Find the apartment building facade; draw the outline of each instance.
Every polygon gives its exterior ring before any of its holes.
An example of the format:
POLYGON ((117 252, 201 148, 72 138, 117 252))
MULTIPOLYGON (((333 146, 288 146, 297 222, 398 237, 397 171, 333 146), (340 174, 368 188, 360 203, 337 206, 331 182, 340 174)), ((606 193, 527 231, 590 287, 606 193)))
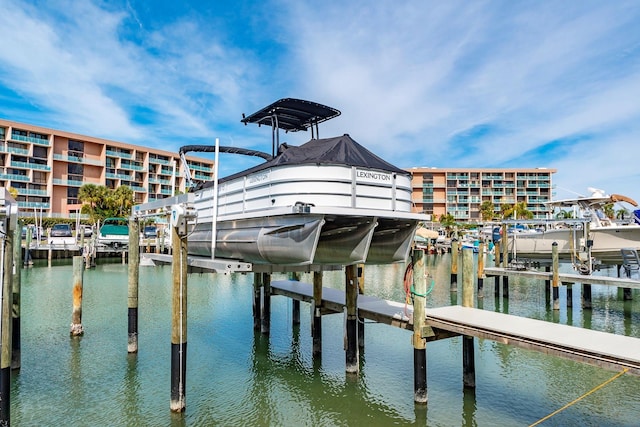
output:
MULTIPOLYGON (((78 192, 81 186, 89 183, 114 189, 126 185, 133 190, 135 204, 147 202, 169 197, 178 192, 184 192, 186 183, 184 168, 177 153, 170 152, 56 130, 0 119, 0 183, 2 187, 16 189, 20 214, 26 216, 36 214, 48 217, 74 218, 80 214, 81 204, 78 199, 78 192)), ((187 162, 194 182, 214 179, 214 161, 187 155, 187 162)))
POLYGON ((413 174, 412 183, 412 197, 416 211, 432 215, 435 221, 443 215, 450 214, 459 222, 482 222, 481 205, 486 201, 493 203, 496 214, 500 212, 501 205, 507 204, 512 205, 522 202, 526 203, 527 209, 533 213, 535 219, 547 219, 548 209, 543 203, 552 200, 553 192, 552 176, 557 170, 545 168, 513 169, 479 169, 420 167, 408 169, 413 174))

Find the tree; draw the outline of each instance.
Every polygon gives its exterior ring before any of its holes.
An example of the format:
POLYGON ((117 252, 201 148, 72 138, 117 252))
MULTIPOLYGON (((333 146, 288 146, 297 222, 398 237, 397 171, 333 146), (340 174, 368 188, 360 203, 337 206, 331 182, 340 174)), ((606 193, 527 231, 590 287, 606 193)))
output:
POLYGON ((626 219, 629 215, 630 214, 628 210, 625 208, 620 208, 616 213, 616 218, 622 220, 626 219))
POLYGON ((480 209, 481 216, 482 220, 487 221, 493 220, 495 216, 495 207, 494 205, 491 201, 487 200, 481 204, 480 209))
POLYGON ((615 217, 614 203, 607 203, 603 205, 603 211, 607 218, 612 219, 615 217))
POLYGON ((96 223, 110 217, 129 217, 133 203, 133 190, 127 186, 121 186, 114 190, 112 190, 104 186, 100 186, 92 184, 85 184, 79 189, 78 198, 83 204, 81 212, 89 215, 92 223, 96 223))
POLYGON ((501 204, 500 207, 500 214, 503 219, 507 219, 511 217, 513 214, 513 205, 509 204, 501 204))
POLYGON ((502 205, 504 206, 509 206, 502 211, 503 218, 506 219, 512 218, 515 219, 533 219, 533 213, 527 209, 527 205, 526 202, 517 202, 514 206, 508 205, 502 205))
POLYGON ((106 187, 93 184, 85 184, 78 190, 78 199, 83 205, 81 208, 81 213, 89 215, 91 223, 95 224, 98 220, 103 219, 98 213, 97 206, 102 206, 108 193, 108 189, 106 187))
POLYGON ((130 187, 126 186, 120 186, 113 191, 110 195, 109 200, 109 204, 112 209, 114 213, 112 216, 121 217, 127 217, 130 215, 133 204, 133 191, 130 187))
POLYGON ((440 224, 444 227, 447 233, 447 236, 449 236, 453 227, 456 223, 454 216, 450 214, 445 214, 441 215, 439 220, 440 224))
POLYGON ((561 219, 572 219, 573 217, 573 212, 571 211, 560 210, 555 216, 556 218, 561 219))

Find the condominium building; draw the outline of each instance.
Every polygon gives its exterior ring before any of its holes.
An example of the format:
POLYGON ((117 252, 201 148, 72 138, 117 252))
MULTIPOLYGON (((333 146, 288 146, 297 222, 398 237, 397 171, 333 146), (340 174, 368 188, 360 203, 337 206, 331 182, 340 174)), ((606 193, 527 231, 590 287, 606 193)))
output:
POLYGON ((434 221, 446 214, 451 214, 457 221, 482 222, 481 205, 486 201, 493 203, 496 215, 500 212, 501 205, 507 204, 512 205, 522 202, 526 203, 527 209, 533 213, 535 219, 543 219, 547 217, 548 209, 543 203, 552 200, 553 192, 552 175, 557 170, 545 168, 517 169, 475 169, 419 167, 408 169, 413 175, 412 184, 413 192, 412 197, 416 211, 433 215, 434 221))
MULTIPOLYGON (((177 153, 154 149, 0 119, 0 186, 17 190, 17 199, 21 216, 36 213, 49 217, 75 218, 80 213, 81 205, 78 199, 78 191, 83 184, 93 184, 114 189, 120 186, 129 186, 133 191, 135 204, 169 197, 180 191, 184 193, 186 181, 184 168, 177 153)), ((213 179, 214 161, 188 155, 187 161, 194 182, 213 179)))

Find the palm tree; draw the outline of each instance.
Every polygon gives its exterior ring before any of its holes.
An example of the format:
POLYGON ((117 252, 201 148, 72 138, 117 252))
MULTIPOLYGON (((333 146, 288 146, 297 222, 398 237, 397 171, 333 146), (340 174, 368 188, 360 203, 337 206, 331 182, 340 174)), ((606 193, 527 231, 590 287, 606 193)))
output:
POLYGON ((603 207, 603 211, 607 218, 612 219, 615 217, 614 203, 606 203, 603 207))
POLYGON ((452 228, 456 223, 454 216, 450 214, 445 214, 441 215, 439 220, 440 224, 444 227, 447 233, 447 236, 450 236, 452 228))
POLYGON ((110 206, 114 212, 113 216, 120 217, 127 217, 130 215, 131 209, 133 205, 133 190, 128 186, 124 185, 117 188, 110 194, 109 198, 110 206))
POLYGON ((507 207, 502 210, 503 218, 508 219, 508 218, 521 219, 533 219, 533 213, 528 210, 526 202, 517 202, 514 206, 508 205, 502 205, 507 207))
POLYGON ((78 190, 78 199, 83 205, 81 209, 81 213, 89 215, 90 221, 94 224, 104 218, 102 214, 109 191, 107 187, 93 184, 85 184, 78 190))
POLYGON ((509 204, 501 204, 500 207, 500 215, 503 219, 507 219, 513 216, 513 205, 509 204))
POLYGON ((573 212, 571 211, 560 210, 555 216, 556 218, 561 219, 569 219, 573 218, 573 212))
POLYGON ((629 211, 625 208, 620 208, 616 213, 616 218, 622 220, 626 219, 629 215, 629 211))
POLYGON ((491 201, 487 200, 481 204, 480 209, 481 216, 484 221, 488 221, 493 220, 495 215, 494 210, 495 212, 495 207, 493 203, 491 201))

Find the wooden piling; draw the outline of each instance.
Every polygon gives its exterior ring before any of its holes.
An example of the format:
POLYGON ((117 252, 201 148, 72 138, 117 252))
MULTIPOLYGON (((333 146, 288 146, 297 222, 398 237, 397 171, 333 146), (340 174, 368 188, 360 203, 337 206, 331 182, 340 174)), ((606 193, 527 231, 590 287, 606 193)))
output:
POLYGON ((484 271, 485 253, 485 246, 484 241, 485 240, 481 239, 479 244, 478 251, 478 259, 477 280, 477 284, 478 298, 483 298, 483 288, 485 275, 484 271))
POLYGON ((175 412, 183 412, 186 407, 186 373, 187 349, 187 238, 182 239, 178 232, 177 227, 172 227, 172 278, 173 282, 172 301, 172 326, 171 349, 171 390, 170 411, 175 412))
MULTIPOLYGON (((30 251, 32 233, 31 235, 31 229, 32 228, 28 227, 26 232, 25 241, 25 249, 24 264, 23 264, 25 267, 33 264, 33 263, 30 251)), ((21 232, 22 226, 19 227, 20 231, 20 235, 21 237, 21 232)), ((20 224, 22 224, 21 221, 20 224)))
MULTIPOLYGON (((507 268, 509 264, 508 243, 508 235, 507 224, 502 224, 502 238, 503 242, 502 249, 502 264, 503 268, 507 268)), ((503 287, 502 285, 503 298, 509 298, 509 279, 507 275, 502 276, 503 287)))
MULTIPOLYGON (((545 301, 547 305, 549 305, 551 300, 551 280, 549 279, 545 279, 544 283, 545 289, 545 301)), ((550 274, 551 270, 551 266, 546 265, 548 266, 545 266, 545 272, 550 274)))
POLYGON ((262 281, 262 273, 254 273, 253 294, 253 325, 254 331, 259 331, 261 328, 261 320, 262 316, 261 303, 262 281))
POLYGON ((313 358, 319 358, 321 354, 322 350, 322 300, 323 278, 323 274, 320 270, 313 273, 313 300, 312 313, 313 317, 312 322, 312 339, 313 343, 312 354, 313 358))
POLYGON ((16 242, 21 242, 22 221, 18 219, 16 230, 14 231, 13 244, 13 258, 12 297, 12 334, 11 369, 20 369, 21 365, 21 276, 22 250, 21 244, 16 242))
POLYGON ((457 239, 453 238, 451 242, 451 265, 450 288, 450 292, 457 292, 457 284, 458 262, 458 258, 459 252, 458 243, 457 239))
POLYGON ((591 284, 583 284, 582 287, 582 307, 585 309, 592 309, 592 295, 591 284))
MULTIPOLYGON (((1 240, 2 247, 0 250, 2 254, 2 296, 2 304, 0 308, 1 341, 0 354, 0 425, 10 426, 10 409, 11 379, 12 321, 11 309, 12 303, 10 296, 12 292, 13 266, 13 235, 8 231, 1 240)), ((9 219, 4 219, 4 230, 8 230, 9 219)))
MULTIPOLYGON (((500 268, 501 264, 500 260, 501 256, 501 251, 500 253, 501 246, 501 242, 494 242, 494 259, 495 267, 500 268)), ((500 275, 495 275, 494 278, 494 296, 499 298, 500 294, 500 275)))
POLYGON ((131 218, 129 221, 129 253, 128 276, 128 353, 137 353, 138 349, 138 301, 139 279, 140 256, 139 251, 139 220, 131 218))
POLYGON ((349 265, 345 267, 345 284, 346 320, 346 373, 358 373, 359 369, 358 357, 357 334, 357 297, 358 293, 357 286, 357 268, 353 265, 349 265))
MULTIPOLYGON (((365 340, 365 327, 364 329, 365 321, 364 317, 358 315, 358 334, 357 332, 358 340, 358 346, 360 349, 364 348, 365 340)), ((358 295, 364 295, 364 264, 359 264, 357 267, 358 291, 358 295)))
POLYGON ((558 250, 558 246, 557 242, 553 242, 552 247, 552 268, 553 272, 552 283, 553 310, 559 310, 560 306, 559 301, 559 265, 558 250))
MULTIPOLYGON (((463 276, 462 307, 474 307, 473 266, 473 253, 472 249, 463 249, 463 276)), ((463 386, 469 388, 475 388, 475 368, 474 345, 474 338, 471 336, 463 335, 463 386)))
POLYGON ((271 273, 263 273, 262 285, 262 308, 261 329, 261 333, 265 335, 270 335, 270 324, 271 290, 271 273))
POLYGON ((424 261, 424 251, 415 248, 412 252, 413 274, 413 285, 414 289, 413 300, 413 337, 412 341, 414 349, 414 403, 426 404, 428 399, 427 386, 426 340, 423 332, 426 326, 426 279, 424 261))
MULTIPOLYGON (((295 299, 292 299, 292 325, 299 325, 300 323, 300 301, 295 299)), ((300 280, 300 274, 296 272, 292 272, 294 273, 291 273, 291 280, 293 280, 299 282, 300 280)))
POLYGON ((74 256, 72 261, 73 277, 73 301, 72 320, 70 330, 70 336, 75 337, 82 336, 84 332, 82 324, 82 309, 83 287, 83 260, 81 256, 74 256))

